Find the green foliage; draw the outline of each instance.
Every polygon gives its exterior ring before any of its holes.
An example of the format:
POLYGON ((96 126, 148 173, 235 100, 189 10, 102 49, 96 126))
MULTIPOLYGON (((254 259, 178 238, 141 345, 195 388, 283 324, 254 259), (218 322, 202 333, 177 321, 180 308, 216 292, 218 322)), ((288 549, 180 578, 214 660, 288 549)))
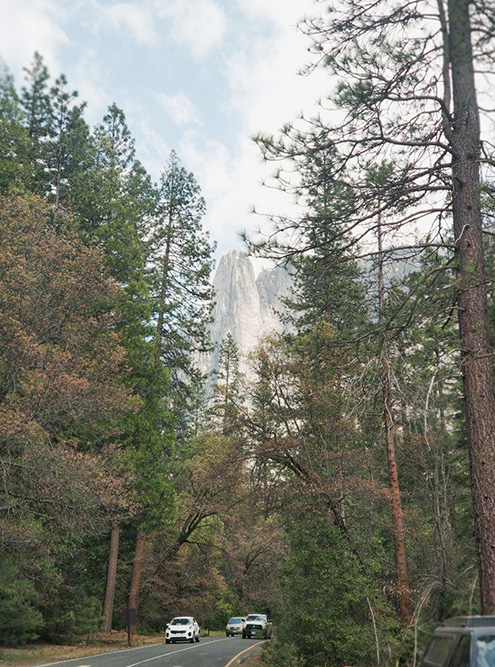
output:
POLYGON ((306 664, 304 659, 299 653, 295 644, 291 643, 282 643, 273 638, 268 646, 263 647, 262 659, 263 663, 269 665, 269 667, 305 667, 306 664))
MULTIPOLYGON (((287 215, 272 215, 273 228, 264 242, 250 244, 261 254, 294 264, 297 270, 292 317, 299 333, 315 330, 324 318, 335 329, 335 342, 345 354, 329 359, 319 341, 322 368, 339 367, 337 391, 343 399, 334 416, 355 425, 354 433, 339 431, 337 440, 345 454, 330 480, 321 473, 318 440, 334 446, 331 430, 321 430, 321 415, 339 405, 334 395, 327 395, 327 405, 296 401, 297 394, 292 388, 302 375, 284 373, 283 362, 262 369, 264 384, 259 386, 255 406, 263 420, 263 446, 257 450, 279 462, 291 454, 294 475, 308 478, 312 491, 324 489, 345 508, 345 530, 356 553, 394 601, 394 545, 391 537, 382 398, 386 384, 391 399, 386 409, 392 423, 397 455, 412 601, 422 622, 442 618, 458 609, 476 609, 477 589, 467 450, 469 446, 461 401, 460 372, 469 373, 461 354, 468 358, 486 342, 459 346, 457 317, 464 318, 463 300, 476 293, 461 288, 462 271, 468 284, 478 274, 477 284, 490 284, 494 257, 487 241, 488 272, 483 276, 481 252, 461 265, 465 210, 477 211, 478 178, 473 168, 470 190, 474 197, 459 216, 456 211, 457 172, 451 170, 459 157, 458 142, 473 140, 469 153, 485 160, 476 132, 476 90, 460 84, 456 50, 461 32, 451 29, 463 11, 463 43, 473 47, 459 58, 468 69, 492 57, 488 41, 477 39, 478 27, 491 19, 487 2, 472 7, 467 0, 437 5, 441 9, 434 17, 423 2, 347 1, 328 4, 328 13, 301 21, 300 28, 310 39, 315 58, 307 70, 320 66, 331 73, 333 89, 325 97, 316 117, 284 125, 276 136, 260 136, 256 139, 264 158, 275 163, 272 186, 286 192, 302 206, 287 215), (469 99, 473 129, 451 123, 468 103, 469 99), (277 421, 270 388, 285 390, 277 421), (388 357, 386 382, 381 382, 379 360, 384 350, 388 357), (448 231, 453 216, 457 242, 448 231), (453 162, 439 157, 442 152, 455 155, 453 162), (283 427, 291 431, 292 441, 282 437, 283 427), (339 472, 341 476, 340 494, 336 488, 339 472), (473 599, 465 596, 470 583, 473 599), (375 283, 365 280, 365 269, 375 283)), ((489 228, 494 199, 484 185, 485 223, 489 228)), ((464 322, 460 330, 481 333, 485 326, 464 322)), ((313 377, 306 375, 309 397, 320 390, 313 377)), ((482 496, 489 498, 492 487, 488 481, 482 496)), ((476 383, 464 385, 468 398, 476 383)), ((482 391, 473 404, 485 399, 482 391)), ((468 241, 471 253, 477 244, 468 241)))
POLYGON ((239 369, 239 350, 231 334, 229 332, 220 345, 218 352, 218 369, 215 373, 210 412, 212 417, 220 424, 222 432, 226 435, 231 434, 238 430, 240 421, 239 417, 244 397, 242 392, 244 379, 239 369))
POLYGON ((0 191, 3 195, 10 191, 25 192, 27 184, 32 180, 34 166, 29 159, 30 138, 26 129, 23 124, 23 115, 18 94, 15 89, 13 78, 2 65, 0 60, 0 66, 2 70, 0 74, 0 191))
POLYGON ((212 256, 214 249, 201 225, 205 210, 205 203, 193 174, 188 172, 181 164, 177 154, 172 150, 166 170, 161 175, 154 214, 150 226, 149 255, 151 287, 154 305, 153 309, 156 320, 156 356, 169 368, 174 389, 175 410, 180 420, 178 428, 188 428, 183 421, 184 413, 188 411, 189 394, 188 385, 194 384, 195 368, 193 352, 201 352, 209 349, 209 338, 207 328, 210 319, 212 303, 212 291, 210 276, 213 264, 212 256))
POLYGON ((337 666, 344 664, 372 664, 375 654, 375 639, 369 604, 373 609, 378 627, 379 637, 382 653, 398 640, 394 635, 399 629, 392 610, 388 606, 377 586, 341 534, 324 518, 310 518, 308 506, 308 515, 304 523, 300 520, 293 524, 289 530, 290 556, 281 568, 280 575, 284 603, 276 618, 276 634, 282 644, 286 645, 289 654, 294 653, 301 661, 301 667, 319 665, 337 666))
POLYGON ((98 599, 84 594, 80 589, 73 586, 65 585, 59 588, 56 596, 52 598, 49 604, 43 608, 45 623, 42 636, 49 641, 56 643, 73 643, 82 638, 89 638, 97 633, 101 624, 101 603, 98 599))
POLYGON ((26 578, 21 576, 12 558, 0 557, 0 645, 20 645, 37 639, 43 626, 43 618, 37 607, 39 597, 32 582, 26 578))

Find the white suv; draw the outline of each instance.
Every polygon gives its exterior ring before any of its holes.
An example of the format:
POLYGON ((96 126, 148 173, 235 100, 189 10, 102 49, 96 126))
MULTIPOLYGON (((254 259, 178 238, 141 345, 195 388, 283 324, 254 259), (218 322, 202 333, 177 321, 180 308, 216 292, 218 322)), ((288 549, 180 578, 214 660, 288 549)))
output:
POLYGON ((199 625, 193 617, 186 616, 174 617, 171 622, 166 625, 166 643, 175 643, 176 641, 183 640, 188 641, 192 643, 200 641, 200 630, 199 625))

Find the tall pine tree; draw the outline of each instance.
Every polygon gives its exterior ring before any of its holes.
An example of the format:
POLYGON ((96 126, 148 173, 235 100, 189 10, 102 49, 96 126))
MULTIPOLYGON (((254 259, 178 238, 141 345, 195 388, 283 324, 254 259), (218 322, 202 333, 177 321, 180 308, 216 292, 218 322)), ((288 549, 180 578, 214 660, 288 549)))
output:
POLYGON ((212 295, 210 276, 213 264, 212 254, 214 249, 201 225, 205 210, 205 203, 194 176, 182 166, 176 153, 172 151, 167 168, 161 176, 158 191, 158 201, 150 232, 149 248, 154 292, 154 311, 156 320, 155 341, 156 360, 161 360, 171 372, 177 413, 182 413, 180 406, 182 400, 187 401, 187 385, 198 376, 196 359, 198 354, 209 349, 209 339, 207 327, 211 317, 212 295))

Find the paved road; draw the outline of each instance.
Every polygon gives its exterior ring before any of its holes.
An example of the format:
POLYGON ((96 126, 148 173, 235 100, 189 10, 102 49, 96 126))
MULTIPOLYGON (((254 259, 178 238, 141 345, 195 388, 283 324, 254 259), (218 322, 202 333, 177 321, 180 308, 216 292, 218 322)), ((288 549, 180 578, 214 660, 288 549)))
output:
POLYGON ((201 639, 200 643, 191 644, 187 643, 165 644, 159 644, 92 656, 53 663, 47 663, 41 667, 47 667, 53 665, 60 667, 193 667, 234 667, 237 663, 236 657, 245 658, 259 651, 263 642, 239 638, 206 637, 201 639))

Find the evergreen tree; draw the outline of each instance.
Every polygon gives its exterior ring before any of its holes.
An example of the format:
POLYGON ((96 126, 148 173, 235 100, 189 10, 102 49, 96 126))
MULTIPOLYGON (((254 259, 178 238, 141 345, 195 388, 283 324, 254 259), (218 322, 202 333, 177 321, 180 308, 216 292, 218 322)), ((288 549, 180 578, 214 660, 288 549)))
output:
MULTIPOLYGON (((26 155, 20 159, 29 165, 30 174, 25 176, 25 188, 46 198, 53 204, 54 218, 60 217, 64 211, 66 219, 74 210, 73 203, 78 183, 87 188, 85 181, 92 158, 92 149, 89 138, 89 128, 83 117, 85 103, 77 104, 78 92, 68 90, 66 78, 62 73, 50 88, 50 74, 40 54, 36 53, 31 68, 25 68, 26 85, 22 87, 19 104, 22 115, 22 123, 28 138, 26 155)), ((57 224, 61 224, 60 218, 57 224)))
POLYGON ((154 207, 154 193, 150 178, 135 157, 135 143, 127 125, 124 112, 113 103, 101 123, 97 125, 92 134, 93 151, 91 164, 83 180, 78 180, 76 190, 70 195, 80 220, 80 231, 85 240, 102 248, 114 278, 121 284, 129 295, 141 294, 141 301, 147 290, 144 269, 146 261, 146 251, 144 237, 146 223, 154 207))
POLYGON ((410 543, 409 562, 416 571, 411 573, 414 580, 420 582, 424 604, 423 613, 439 620, 457 614, 459 607, 469 609, 469 598, 476 575, 458 576, 476 563, 471 506, 469 499, 469 467, 466 446, 466 436, 462 418, 462 391, 459 381, 459 355, 455 316, 452 309, 456 291, 454 266, 446 267, 443 253, 431 252, 405 279, 402 285, 396 285, 390 292, 390 310, 405 300, 404 291, 410 304, 408 312, 397 316, 396 324, 400 332, 392 343, 390 359, 393 383, 400 388, 394 412, 402 479, 407 498, 406 511, 411 502, 411 489, 419 490, 413 502, 415 514, 422 516, 422 539, 410 543), (424 563, 430 563, 426 577, 424 563), (410 318, 415 310, 419 316, 410 318))
POLYGON ((274 667, 285 667, 289 665, 308 667, 315 665, 372 664, 376 662, 378 653, 380 664, 384 664, 390 654, 397 652, 397 642, 394 636, 397 626, 393 613, 379 588, 373 563, 368 561, 366 573, 355 555, 349 551, 341 534, 323 518, 314 514, 306 504, 302 503, 287 532, 291 552, 279 570, 284 604, 276 618, 280 644, 268 651, 273 656, 270 664, 274 667), (378 617, 378 634, 374 630, 374 621, 378 617))
POLYGON ((85 103, 78 105, 74 103, 78 96, 77 91, 68 92, 66 76, 61 75, 50 90, 50 95, 52 110, 52 117, 51 140, 47 142, 45 149, 48 173, 50 178, 48 195, 48 199, 53 202, 54 217, 60 216, 61 212, 64 208, 70 210, 72 190, 86 177, 90 166, 92 154, 89 128, 83 118, 85 103))
POLYGON ((114 103, 92 134, 93 160, 84 181, 78 181, 74 202, 80 214, 80 230, 84 238, 101 248, 113 276, 123 288, 124 299, 118 304, 119 328, 129 356, 129 383, 141 400, 140 408, 125 422, 126 461, 134 476, 136 543, 136 547, 130 592, 129 605, 137 610, 142 576, 142 565, 148 532, 164 525, 174 517, 174 494, 170 476, 170 456, 173 446, 172 437, 174 422, 170 407, 170 372, 164 364, 156 363, 152 320, 153 312, 150 283, 146 265, 149 259, 146 235, 155 206, 155 192, 149 176, 135 156, 135 143, 125 119, 125 114, 114 103))
POLYGON ((13 604, 23 605, 26 615, 25 623, 18 622, 18 641, 25 641, 41 627, 38 614, 32 613, 30 600, 37 598, 43 617, 44 632, 50 636, 49 609, 61 608, 60 591, 66 586, 67 621, 72 618, 70 633, 82 631, 81 617, 92 607, 92 625, 99 622, 99 610, 86 597, 87 577, 82 576, 79 590, 70 582, 72 558, 84 540, 101 535, 110 516, 118 518, 127 513, 131 495, 116 470, 118 457, 116 446, 123 436, 126 417, 135 409, 135 402, 126 383, 125 352, 114 328, 115 318, 114 305, 118 289, 106 271, 100 254, 84 246, 74 233, 56 231, 50 224, 48 206, 33 195, 0 200, 1 231, 0 258, 2 266, 0 336, 2 340, 0 410, 0 465, 6 477, 1 493, 2 547, 0 557, 3 569, 15 558, 19 586, 11 587, 6 573, 5 594, 0 601, 4 637, 0 641, 10 641, 15 633, 6 620, 13 604), (29 580, 35 582, 36 595, 32 595, 30 586, 23 584, 29 580))
POLYGON ((30 160, 30 140, 23 123, 24 117, 19 97, 16 91, 13 79, 6 67, 1 65, 2 69, 0 76, 0 191, 5 194, 10 190, 19 191, 25 191, 33 179, 33 166, 30 160))
POLYGON ((49 190, 50 175, 48 169, 46 149, 47 143, 53 139, 53 109, 49 86, 49 73, 41 55, 35 51, 33 62, 30 68, 24 68, 26 85, 22 87, 20 98, 24 114, 24 122, 30 141, 29 159, 33 170, 33 179, 29 186, 30 191, 45 197, 49 190))
POLYGON ((222 432, 226 435, 234 433, 239 427, 239 413, 243 399, 241 393, 242 389, 243 377, 239 369, 239 351, 232 336, 229 332, 220 345, 219 350, 218 369, 215 375, 215 381, 213 389, 213 400, 212 411, 221 423, 222 432))
MULTIPOLYGON (((297 242, 289 244, 283 235, 270 237, 268 242, 249 243, 253 251, 288 263, 294 282, 293 296, 285 301, 290 308, 288 317, 300 332, 308 331, 324 317, 344 341, 359 336, 367 319, 366 284, 365 273, 354 257, 355 239, 343 221, 353 211, 356 204, 356 196, 351 186, 343 179, 336 179, 334 172, 338 157, 334 148, 321 148, 329 145, 325 130, 320 129, 308 133, 304 139, 305 150, 291 156, 298 175, 297 183, 284 182, 284 188, 301 206, 301 214, 297 219, 297 223, 285 217, 271 217, 275 230, 281 230, 293 224, 297 225, 297 242)), ((266 148, 264 137, 258 136, 257 141, 266 148)))
POLYGON ((210 244, 207 233, 202 230, 201 221, 205 211, 205 204, 194 176, 182 166, 176 154, 172 151, 166 171, 160 177, 157 206, 150 231, 150 258, 155 300, 154 310, 156 319, 156 359, 162 361, 171 372, 178 406, 187 393, 187 382, 195 372, 195 355, 210 349, 207 329, 212 305, 212 288, 210 282, 210 275, 213 263, 212 254, 214 247, 210 244))

